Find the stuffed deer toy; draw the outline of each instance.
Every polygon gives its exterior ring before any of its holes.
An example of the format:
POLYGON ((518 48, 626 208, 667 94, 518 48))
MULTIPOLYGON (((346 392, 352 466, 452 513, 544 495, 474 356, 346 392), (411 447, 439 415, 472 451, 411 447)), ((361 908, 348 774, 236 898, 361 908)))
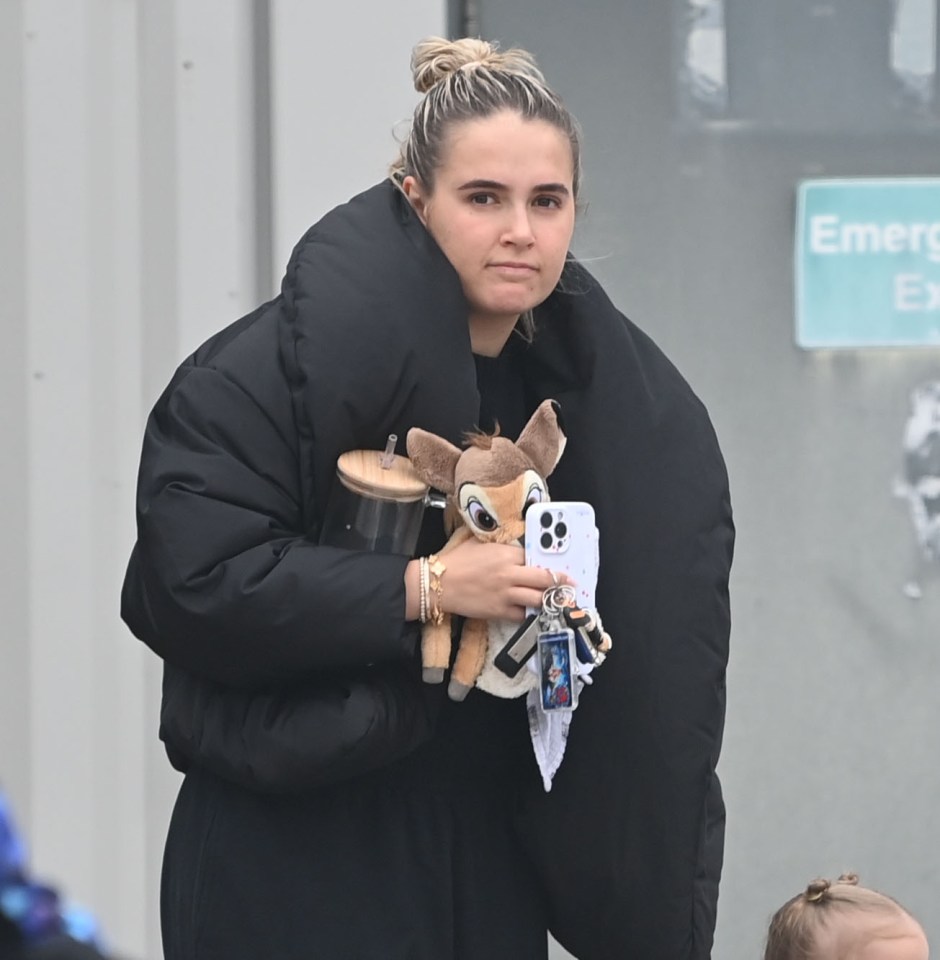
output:
MULTIPOLYGON (((407 453, 420 479, 448 496, 450 522, 457 525, 439 555, 444 563, 447 552, 473 536, 485 542, 522 543, 525 530, 524 512, 530 504, 548 500, 546 480, 560 460, 566 440, 558 421, 556 402, 547 399, 538 407, 515 443, 498 435, 471 434, 463 451, 442 438, 416 427, 407 434, 407 453)), ((496 669, 492 660, 517 625, 468 619, 464 624, 447 692, 452 700, 463 700, 474 684, 497 696, 518 697, 538 683, 533 674, 524 670, 511 679, 496 669)), ((451 659, 451 617, 445 614, 424 624, 422 634, 423 676, 426 682, 441 683, 451 659)))

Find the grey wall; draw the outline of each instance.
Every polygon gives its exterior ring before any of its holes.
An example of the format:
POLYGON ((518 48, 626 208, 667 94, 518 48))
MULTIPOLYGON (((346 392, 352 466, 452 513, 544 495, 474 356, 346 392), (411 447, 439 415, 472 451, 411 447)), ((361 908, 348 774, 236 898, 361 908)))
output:
POLYGON ((157 915, 161 850, 178 781, 157 740, 160 665, 117 618, 120 583, 134 537, 134 483, 145 416, 176 365, 207 336, 267 298, 300 231, 329 208, 381 177, 397 146, 391 130, 415 102, 407 60, 412 43, 425 34, 445 32, 441 0, 334 5, 294 0, 88 0, 5 0, 0 3, 0 646, 0 778, 28 842, 33 874, 94 911, 115 951, 134 960, 161 955, 157 915), (321 142, 323 129, 336 127, 340 110, 347 125, 333 132, 356 163, 342 164, 321 142), (375 70, 349 70, 349 56, 375 70))
MULTIPOLYGON (((895 895, 923 920, 933 941, 940 944, 940 698, 940 588, 916 604, 900 594, 912 539, 903 507, 891 494, 910 386, 940 374, 940 350, 807 353, 794 346, 792 259, 796 182, 804 176, 940 174, 940 131, 933 121, 896 126, 876 97, 887 88, 883 63, 866 72, 865 61, 884 48, 884 9, 815 3, 822 25, 850 25, 831 69, 824 62, 815 80, 827 84, 828 69, 850 70, 871 82, 852 86, 833 76, 838 123, 811 101, 766 107, 791 121, 775 128, 740 117, 706 125, 690 124, 679 115, 677 4, 636 0, 541 1, 536 12, 526 0, 481 0, 481 34, 530 49, 584 126, 587 206, 575 244, 621 308, 663 346, 710 408, 728 461, 739 536, 733 579, 733 628, 726 735, 721 766, 729 819, 715 958, 726 960, 757 958, 770 913, 812 878, 854 868, 866 881, 895 895), (816 129, 799 129, 802 113, 818 116, 816 129)), ((800 44, 815 43, 811 29, 788 40, 772 24, 778 71, 800 76, 800 44)), ((740 32, 737 36, 759 70, 772 51, 740 32)), ((747 14, 780 7, 748 1, 726 5, 747 14)), ((770 88, 784 102, 793 91, 770 88)))
MULTIPOLYGON (((26 329, 12 320, 25 312, 24 257, 25 209, 20 187, 24 174, 24 157, 20 150, 0 150, 0 265, 0 310, 10 315, 0 326, 5 344, 0 354, 0 415, 4 454, 4 472, 14 487, 24 487, 26 480, 28 424, 20 414, 26 404, 26 329)), ((27 525, 21 497, 4 496, 0 501, 4 548, 0 552, 0 608, 3 612, 3 639, 0 648, 0 759, 21 754, 23 738, 29 738, 28 697, 20 673, 11 666, 28 662, 28 633, 27 574, 24 560, 27 538, 27 525)), ((23 138, 22 93, 21 11, 17 5, 4 4, 0 6, 0 128, 16 142, 23 138)), ((29 784, 14 771, 8 790, 18 807, 29 807, 29 784)))

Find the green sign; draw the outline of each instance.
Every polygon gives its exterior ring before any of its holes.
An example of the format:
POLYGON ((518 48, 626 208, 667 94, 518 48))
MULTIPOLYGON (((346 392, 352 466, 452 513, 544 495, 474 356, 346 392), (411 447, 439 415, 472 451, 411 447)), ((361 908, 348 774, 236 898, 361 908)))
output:
POLYGON ((799 188, 795 259, 797 343, 804 348, 847 348, 881 346, 940 346, 940 179, 902 178, 803 181, 799 188))

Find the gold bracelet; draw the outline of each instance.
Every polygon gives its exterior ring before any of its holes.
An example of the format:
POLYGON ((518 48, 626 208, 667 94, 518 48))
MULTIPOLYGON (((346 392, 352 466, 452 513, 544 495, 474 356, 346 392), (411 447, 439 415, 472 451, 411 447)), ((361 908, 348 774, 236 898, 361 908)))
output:
POLYGON ((426 623, 428 619, 429 587, 429 566, 427 557, 421 557, 419 560, 419 619, 422 624, 426 623))
POLYGON ((436 624, 441 624, 444 619, 444 612, 442 603, 443 591, 442 577, 446 570, 445 565, 435 553, 427 557, 429 576, 429 618, 436 624))

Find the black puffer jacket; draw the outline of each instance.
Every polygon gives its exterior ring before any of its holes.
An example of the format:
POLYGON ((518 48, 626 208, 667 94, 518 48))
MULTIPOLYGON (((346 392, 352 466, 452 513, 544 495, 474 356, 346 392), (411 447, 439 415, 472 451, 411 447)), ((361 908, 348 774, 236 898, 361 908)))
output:
MULTIPOLYGON (((390 770, 436 736, 439 696, 420 683, 414 668, 415 630, 404 623, 403 558, 357 554, 313 545, 339 453, 351 448, 382 448, 387 436, 418 425, 455 441, 478 419, 479 403, 462 294, 455 273, 396 189, 385 182, 334 211, 309 231, 294 251, 280 297, 218 334, 183 364, 152 412, 143 446, 138 499, 139 535, 123 589, 122 614, 133 631, 167 662, 162 729, 173 763, 261 793, 314 796, 320 785, 390 770)), ((616 648, 579 706, 563 764, 548 795, 531 776, 514 808, 515 827, 540 877, 554 935, 581 960, 707 958, 711 952, 725 816, 715 770, 723 725, 729 628, 728 583, 733 533, 724 465, 706 412, 673 366, 646 336, 619 314, 590 275, 572 260, 559 290, 537 311, 538 334, 522 360, 529 408, 548 396, 559 400, 569 445, 551 480, 554 499, 586 499, 595 505, 602 540, 598 605, 616 648)))

